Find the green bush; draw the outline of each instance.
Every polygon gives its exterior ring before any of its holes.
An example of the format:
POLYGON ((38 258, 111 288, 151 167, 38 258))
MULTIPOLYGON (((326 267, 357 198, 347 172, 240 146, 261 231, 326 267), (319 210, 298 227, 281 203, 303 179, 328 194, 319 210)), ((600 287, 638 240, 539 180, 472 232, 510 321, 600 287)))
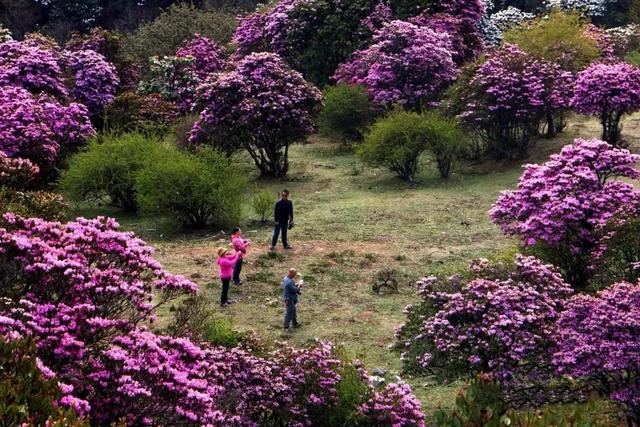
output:
POLYGON ((225 44, 230 40, 236 25, 236 18, 232 15, 218 10, 200 9, 189 3, 175 3, 162 12, 154 21, 142 24, 128 39, 127 48, 141 63, 146 63, 149 57, 156 56, 173 55, 178 47, 184 42, 192 38, 197 33, 210 38, 221 44, 225 44))
POLYGON ((112 103, 106 108, 105 117, 105 130, 108 132, 134 132, 136 131, 164 133, 170 129, 179 117, 180 113, 176 105, 163 99, 160 95, 155 94, 143 95, 132 92, 125 92, 115 97, 112 103))
POLYGON ((41 191, 16 191, 6 188, 0 187, 0 217, 7 212, 11 212, 19 216, 29 218, 36 217, 54 221, 63 221, 67 219, 69 211, 68 206, 61 195, 56 193, 41 191))
POLYGON ((625 62, 636 66, 640 66, 640 51, 632 51, 625 56, 625 62))
POLYGON ((182 152, 174 148, 168 148, 141 169, 136 178, 137 200, 142 211, 169 215, 186 227, 201 228, 208 225, 225 226, 238 223, 241 215, 243 199, 246 187, 246 180, 244 175, 231 160, 221 153, 205 147, 194 154, 182 152))
POLYGON ((211 319, 204 325, 203 332, 203 338, 210 343, 217 346, 222 346, 228 348, 233 348, 243 343, 247 335, 234 330, 230 322, 224 319, 211 319))
POLYGON ((417 172, 420 157, 424 151, 431 151, 438 165, 441 177, 445 178, 449 176, 453 161, 458 155, 463 140, 462 135, 454 120, 445 118, 437 112, 429 111, 421 114, 403 111, 396 111, 376 122, 357 151, 362 160, 373 165, 384 166, 405 180, 412 182, 417 172))
POLYGON ((78 418, 72 409, 57 408, 57 401, 63 396, 55 379, 45 380, 36 364, 35 347, 32 343, 21 341, 6 342, 0 339, 0 426, 17 426, 21 425, 61 427, 66 426, 77 427, 90 425, 85 420, 78 418))
POLYGON ((99 200, 108 197, 113 204, 129 211, 137 211, 136 184, 136 176, 145 163, 156 157, 158 152, 162 151, 162 143, 156 138, 146 136, 140 133, 129 133, 124 135, 106 134, 90 143, 85 151, 75 155, 71 160, 68 169, 62 173, 60 180, 60 187, 70 200, 79 201, 99 200))
POLYGON ((370 110, 370 106, 369 97, 365 89, 361 86, 354 86, 343 84, 327 87, 324 92, 324 106, 319 119, 320 129, 321 133, 330 137, 338 138, 344 146, 351 142, 357 142, 362 140, 364 130, 371 123, 373 116, 370 110))
POLYGON ((254 213, 258 215, 262 223, 265 223, 270 214, 271 214, 276 200, 272 193, 268 191, 260 191, 254 195, 251 202, 254 213))

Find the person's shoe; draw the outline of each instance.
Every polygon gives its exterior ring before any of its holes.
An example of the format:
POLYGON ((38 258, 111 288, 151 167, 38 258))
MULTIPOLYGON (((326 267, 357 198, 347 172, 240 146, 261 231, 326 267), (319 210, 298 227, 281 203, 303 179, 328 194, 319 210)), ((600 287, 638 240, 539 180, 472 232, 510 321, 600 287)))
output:
POLYGON ((274 251, 276 249, 275 246, 270 246, 269 250, 272 251, 274 251))
POLYGON ((287 333, 290 332, 290 328, 288 327, 283 327, 283 333, 287 333))
POLYGON ((225 308, 230 304, 228 303, 221 303, 220 306, 221 308, 225 308))
POLYGON ((293 324, 293 328, 300 328, 302 325, 300 322, 298 323, 293 324))
POLYGON ((284 249, 286 250, 290 250, 294 249, 293 246, 289 245, 287 246, 285 246, 284 249))

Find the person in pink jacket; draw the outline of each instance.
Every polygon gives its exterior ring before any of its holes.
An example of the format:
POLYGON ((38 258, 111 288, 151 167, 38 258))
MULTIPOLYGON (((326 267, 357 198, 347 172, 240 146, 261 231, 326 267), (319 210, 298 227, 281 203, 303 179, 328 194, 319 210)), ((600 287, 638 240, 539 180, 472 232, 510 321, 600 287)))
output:
POLYGON ((231 235, 231 240, 233 248, 238 255, 239 253, 239 257, 233 270, 233 282, 236 286, 241 284, 240 274, 242 269, 244 257, 246 256, 247 250, 251 243, 251 241, 247 239, 242 239, 242 230, 238 227, 233 227, 231 235))
POLYGON ((216 261, 220 270, 219 274, 222 284, 221 302, 220 303, 221 307, 225 307, 230 304, 228 297, 229 286, 232 276, 234 267, 239 257, 238 252, 232 255, 228 253, 227 249, 220 247, 217 250, 218 257, 216 261))

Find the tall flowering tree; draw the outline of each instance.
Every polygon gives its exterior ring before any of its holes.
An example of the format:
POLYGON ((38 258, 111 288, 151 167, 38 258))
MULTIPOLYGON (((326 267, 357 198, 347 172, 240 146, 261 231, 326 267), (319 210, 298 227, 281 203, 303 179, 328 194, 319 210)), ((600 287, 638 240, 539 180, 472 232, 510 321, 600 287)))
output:
POLYGON ((321 102, 321 92, 304 80, 301 74, 290 69, 280 57, 270 53, 256 53, 243 58, 236 63, 231 71, 214 74, 199 88, 198 103, 202 111, 200 117, 191 131, 190 142, 194 144, 213 144, 230 150, 243 149, 247 151, 263 175, 284 176, 288 170, 288 150, 290 145, 301 141, 314 131, 313 116, 321 102))
POLYGON ((204 81, 208 75, 223 69, 225 65, 224 51, 216 42, 206 37, 196 34, 194 38, 186 42, 176 50, 176 56, 180 58, 192 58, 192 69, 199 81, 204 81))
POLYGON ((490 148, 498 158, 514 158, 526 156, 530 146, 532 137, 536 134, 541 121, 551 121, 570 106, 571 73, 563 72, 558 66, 536 58, 524 52, 514 45, 506 44, 488 56, 485 62, 479 65, 470 79, 459 84, 463 86, 455 94, 459 99, 454 100, 460 107, 460 117, 465 126, 479 133, 489 144, 490 148))
POLYGON ((458 70, 454 62, 450 38, 445 34, 438 33, 428 28, 402 21, 394 21, 389 23, 376 33, 372 45, 366 49, 355 52, 349 60, 340 66, 333 77, 336 82, 365 86, 374 102, 386 108, 398 103, 410 110, 420 111, 436 102, 442 90, 456 78, 458 70))
POLYGON ((517 190, 503 192, 490 211, 491 218, 506 234, 519 236, 525 246, 538 248, 552 262, 562 268, 566 278, 575 288, 583 288, 589 280, 589 267, 597 252, 601 228, 607 225, 619 209, 638 200, 640 194, 630 183, 621 181, 615 178, 640 179, 640 171, 635 166, 640 157, 626 150, 614 148, 604 141, 576 139, 573 144, 565 146, 559 154, 555 154, 543 165, 527 165, 519 181, 517 190))
POLYGON ((65 65, 73 77, 73 83, 72 94, 73 98, 87 107, 92 116, 100 115, 106 106, 110 104, 113 100, 120 81, 118 75, 114 66, 105 60, 103 56, 92 50, 82 50, 70 53, 65 56, 65 65))
POLYGON ((606 64, 597 62, 577 75, 574 94, 572 102, 574 107, 579 113, 594 115, 599 118, 602 128, 602 139, 615 146, 621 143, 621 130, 620 121, 623 116, 640 110, 640 68, 624 63, 606 64))
POLYGON ((615 284, 595 295, 578 295, 572 298, 559 319, 555 341, 557 348, 552 360, 561 374, 596 379, 601 386, 601 391, 611 399, 624 405, 630 425, 640 424, 640 284, 623 283, 615 284))
POLYGON ((445 289, 436 277, 425 278, 419 284, 424 307, 409 307, 409 313, 419 312, 414 325, 406 325, 397 333, 404 341, 400 344, 406 349, 416 349, 408 353, 416 360, 406 361, 428 372, 446 376, 466 374, 470 371, 492 373, 507 384, 523 374, 522 367, 528 363, 542 366, 554 332, 554 322, 558 317, 571 290, 553 266, 544 264, 536 258, 517 255, 515 262, 515 269, 506 274, 492 269, 486 260, 480 260, 470 265, 475 278, 454 292, 446 292, 438 289, 445 289))
POLYGON ((96 133, 89 120, 87 108, 80 104, 71 103, 67 106, 62 105, 54 99, 46 95, 35 96, 23 88, 12 86, 5 86, 0 89, 0 151, 9 157, 27 159, 50 172, 53 166, 57 165, 64 155, 82 144, 96 133))
POLYGON ((370 44, 372 33, 385 22, 391 19, 391 9, 381 0, 280 0, 271 7, 252 14, 240 21, 232 41, 237 47, 237 54, 241 56, 254 52, 268 51, 278 54, 293 68, 301 72, 306 79, 319 86, 329 83, 329 79, 339 65, 345 61, 349 54, 370 44))

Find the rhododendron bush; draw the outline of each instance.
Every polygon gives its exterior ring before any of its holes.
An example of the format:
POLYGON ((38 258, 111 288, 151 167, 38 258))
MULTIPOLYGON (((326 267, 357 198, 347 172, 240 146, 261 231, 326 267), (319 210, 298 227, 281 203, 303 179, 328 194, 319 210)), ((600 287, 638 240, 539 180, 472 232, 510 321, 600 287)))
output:
MULTIPOLYGON (((520 366, 530 363, 542 365, 554 330, 554 320, 558 317, 571 290, 553 266, 544 264, 536 258, 518 255, 512 272, 505 272, 492 269, 486 260, 481 260, 470 265, 475 278, 454 292, 442 291, 447 288, 434 276, 423 279, 419 284, 419 291, 425 307, 409 307, 409 314, 428 308, 416 321, 401 328, 397 333, 407 352, 404 357, 409 366, 443 376, 456 377, 462 373, 475 372, 491 372, 506 383, 524 374, 520 366), (406 360, 410 356, 415 360, 406 360)), ((449 288, 457 289, 455 285, 450 284, 449 288)))
POLYGON ((198 105, 202 111, 191 132, 190 140, 191 144, 211 144, 230 151, 243 149, 247 151, 263 175, 282 176, 286 174, 288 169, 288 149, 290 144, 302 141, 315 130, 312 118, 319 106, 322 98, 320 91, 302 78, 301 74, 288 68, 282 59, 272 53, 258 53, 249 55, 237 62, 231 71, 214 74, 199 88, 198 105))
POLYGON ((602 127, 602 139, 613 145, 621 145, 621 130, 620 121, 623 116, 640 110, 640 68, 624 63, 609 64, 597 63, 579 73, 576 79, 575 92, 572 102, 573 106, 579 113, 596 115, 599 119, 602 127))
POLYGON ((333 77, 337 82, 358 85, 367 88, 373 102, 388 108, 397 102, 409 110, 419 111, 435 103, 439 95, 446 86, 454 81, 457 75, 457 68, 452 58, 451 41, 447 34, 436 32, 428 28, 402 21, 392 21, 375 34, 373 45, 366 49, 355 52, 348 62, 340 66, 333 77))
POLYGON ((69 71, 73 76, 73 85, 72 94, 74 99, 87 106, 91 115, 99 115, 107 105, 113 101, 116 90, 119 84, 119 79, 114 66, 107 62, 103 56, 92 50, 82 50, 80 51, 68 53, 65 57, 65 63, 69 71))
POLYGON ((37 165, 50 171, 52 166, 56 165, 66 153, 78 147, 95 134, 89 119, 86 107, 81 104, 72 103, 67 106, 62 105, 56 100, 47 95, 39 95, 35 96, 23 88, 12 86, 5 86, 0 89, 0 151, 10 158, 25 158, 37 165))
POLYGON ((480 64, 469 81, 460 81, 461 90, 455 91, 453 101, 460 106, 459 116, 467 128, 476 131, 488 144, 494 155, 499 158, 515 158, 525 156, 530 148, 532 138, 537 132, 541 122, 554 123, 549 127, 552 131, 558 128, 557 123, 562 123, 562 114, 570 107, 572 80, 571 73, 562 71, 559 66, 536 58, 524 52, 514 45, 506 44, 488 56, 485 62, 480 64))
POLYGON ((548 260, 561 267, 568 281, 577 288, 586 287, 594 257, 602 250, 598 245, 602 227, 606 226, 620 208, 637 201, 640 194, 631 184, 615 179, 620 177, 640 179, 640 171, 634 166, 640 157, 622 149, 617 149, 602 141, 577 139, 572 145, 565 146, 559 154, 552 155, 549 161, 541 165, 526 165, 517 190, 503 192, 490 211, 491 219, 499 225, 506 234, 519 236, 525 246, 536 246, 548 260))
POLYGON ((595 295, 578 295, 572 298, 558 321, 558 330, 555 340, 557 347, 553 360, 560 373, 578 377, 591 377, 598 380, 602 391, 612 400, 623 404, 631 425, 640 421, 640 284, 623 283, 615 284, 595 295))

